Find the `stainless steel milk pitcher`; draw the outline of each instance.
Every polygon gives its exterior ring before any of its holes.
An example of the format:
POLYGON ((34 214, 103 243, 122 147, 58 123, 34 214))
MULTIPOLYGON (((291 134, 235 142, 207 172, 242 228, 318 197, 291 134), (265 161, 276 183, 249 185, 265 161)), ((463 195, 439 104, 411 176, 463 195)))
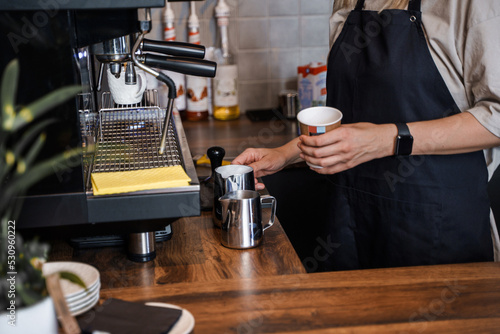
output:
POLYGON ((229 248, 244 249, 256 247, 262 242, 264 231, 274 224, 276 212, 276 200, 273 196, 265 195, 260 195, 257 191, 249 190, 237 190, 239 191, 230 192, 219 198, 222 208, 221 244, 229 248), (269 220, 264 227, 262 224, 262 204, 266 202, 271 202, 271 215, 269 220))
POLYGON ((221 226, 222 216, 222 207, 219 198, 230 192, 238 190, 255 190, 255 182, 253 168, 248 166, 240 165, 224 165, 216 168, 214 174, 214 194, 213 217, 214 224, 219 228, 221 226))

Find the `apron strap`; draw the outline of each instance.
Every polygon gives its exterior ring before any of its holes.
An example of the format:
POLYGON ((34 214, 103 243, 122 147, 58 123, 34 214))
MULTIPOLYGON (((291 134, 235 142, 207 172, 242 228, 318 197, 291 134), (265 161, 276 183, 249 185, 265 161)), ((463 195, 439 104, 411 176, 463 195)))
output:
POLYGON ((362 10, 365 2, 365 0, 358 0, 356 6, 355 5, 355 10, 360 11, 362 10))
POLYGON ((420 12, 421 10, 421 0, 411 0, 409 1, 408 10, 411 11, 416 11, 420 12))
MULTIPOLYGON (((421 9, 421 0, 411 0, 409 1, 408 10, 421 12, 420 11, 421 9)), ((365 2, 365 0, 358 0, 356 6, 355 5, 355 10, 360 11, 363 9, 365 2)))

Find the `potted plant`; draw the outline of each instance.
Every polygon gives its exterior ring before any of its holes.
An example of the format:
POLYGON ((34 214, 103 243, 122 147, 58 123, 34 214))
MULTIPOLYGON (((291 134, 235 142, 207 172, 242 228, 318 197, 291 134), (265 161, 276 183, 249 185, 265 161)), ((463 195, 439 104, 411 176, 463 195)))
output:
MULTIPOLYGON (((18 328, 34 323, 37 333, 47 333, 33 317, 40 316, 41 321, 48 318, 51 326, 57 325, 53 306, 48 294, 41 268, 47 257, 50 246, 35 239, 26 243, 17 230, 15 222, 22 205, 22 196, 29 187, 53 172, 53 166, 81 153, 80 149, 74 149, 40 162, 34 160, 45 142, 45 128, 57 120, 51 119, 38 120, 48 111, 74 96, 82 89, 78 86, 68 86, 56 90, 26 106, 19 106, 15 103, 18 84, 19 64, 17 60, 13 60, 7 66, 2 76, 0 90, 0 296, 0 312, 7 312, 6 316, 1 313, 0 332, 5 333, 2 329, 16 326, 16 333, 29 332, 29 329, 22 330, 18 328), (41 316, 41 309, 25 317, 22 324, 16 323, 20 316, 20 312, 25 312, 39 306, 47 308, 50 314, 41 316)), ((63 272, 61 276, 85 287, 79 278, 71 273, 63 272)))

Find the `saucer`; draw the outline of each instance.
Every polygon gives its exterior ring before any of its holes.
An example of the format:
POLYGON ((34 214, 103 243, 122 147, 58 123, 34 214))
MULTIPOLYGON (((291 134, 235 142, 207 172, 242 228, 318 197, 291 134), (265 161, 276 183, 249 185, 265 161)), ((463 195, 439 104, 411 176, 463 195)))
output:
POLYGON ((96 291, 100 289, 100 281, 98 281, 92 286, 87 288, 87 290, 83 290, 82 292, 75 295, 73 295, 69 297, 65 297, 66 301, 70 304, 93 295, 96 291))
MULTIPOLYGON (((96 295, 99 295, 99 289, 95 289, 95 290, 88 294, 89 295, 84 295, 78 299, 72 300, 68 300, 66 297, 66 302, 69 308, 71 309, 76 308, 88 302, 89 301, 94 299, 96 295)), ((97 286, 100 288, 100 285, 97 286)))
POLYGON ((99 300, 101 283, 100 285, 100 275, 97 269, 85 263, 71 262, 48 262, 43 265, 42 271, 44 276, 45 276, 64 271, 72 273, 78 276, 85 284, 88 289, 85 289, 79 285, 66 279, 60 279, 61 289, 67 304, 69 310, 73 316, 79 315, 89 310, 96 305, 99 300))
POLYGON ((79 308, 71 309, 70 310, 70 311, 73 316, 77 316, 86 312, 93 308, 98 302, 99 300, 99 293, 97 293, 94 298, 87 303, 78 307, 79 308))
MULTIPOLYGON (((48 276, 54 273, 64 271, 70 272, 78 276, 85 284, 89 290, 99 283, 99 278, 100 276, 98 270, 94 267, 85 263, 73 262, 48 262, 43 265, 42 271, 44 276, 48 276)), ((84 288, 66 279, 60 279, 61 287, 64 297, 68 299, 69 298, 79 297, 79 294, 86 294, 84 288)))

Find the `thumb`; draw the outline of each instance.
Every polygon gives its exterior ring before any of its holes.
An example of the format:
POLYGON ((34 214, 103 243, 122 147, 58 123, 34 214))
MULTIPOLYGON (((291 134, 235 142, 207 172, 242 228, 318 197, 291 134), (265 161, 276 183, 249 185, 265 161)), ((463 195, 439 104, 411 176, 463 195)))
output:
POLYGON ((244 157, 239 156, 237 157, 231 161, 231 164, 236 165, 245 165, 245 161, 244 157))

